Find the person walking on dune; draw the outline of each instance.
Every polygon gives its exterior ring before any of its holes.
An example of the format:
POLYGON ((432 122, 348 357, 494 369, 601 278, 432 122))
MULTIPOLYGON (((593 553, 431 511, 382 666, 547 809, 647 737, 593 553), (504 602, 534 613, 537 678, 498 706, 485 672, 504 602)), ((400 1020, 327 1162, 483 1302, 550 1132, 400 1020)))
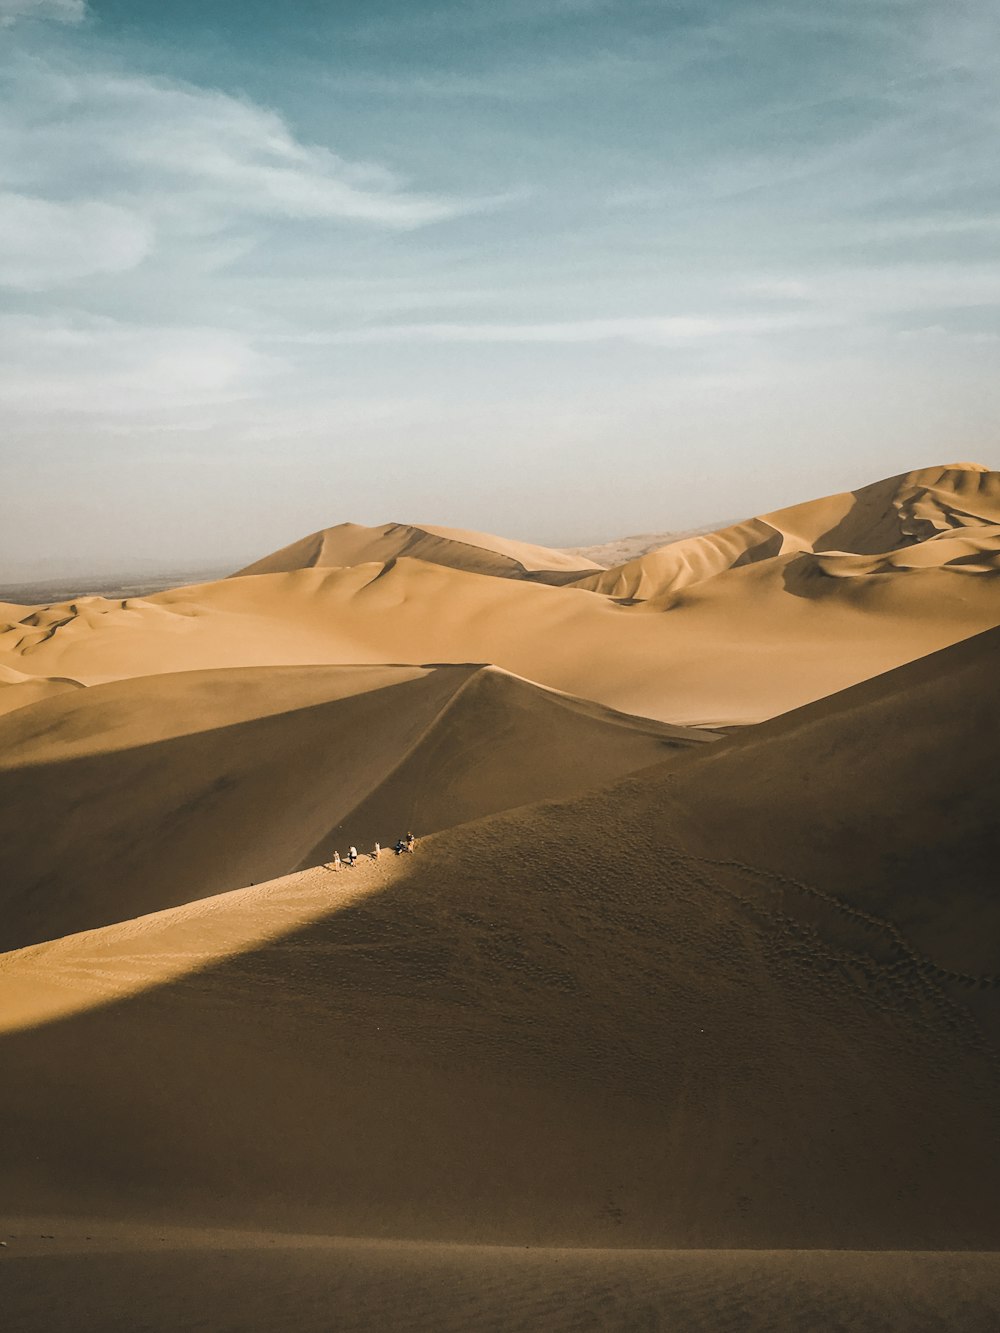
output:
POLYGON ((358 853, 356 847, 352 845, 349 849, 348 856, 348 861, 350 866, 353 867, 358 859, 358 853))
POLYGON ((334 871, 340 871, 342 867, 342 863, 339 851, 334 851, 331 866, 334 871))
POLYGON ((372 855, 372 859, 377 861, 380 857, 381 853, 381 847, 379 842, 375 841, 372 855))
POLYGON ((414 835, 411 830, 406 836, 406 850, 409 852, 413 852, 416 840, 414 835))

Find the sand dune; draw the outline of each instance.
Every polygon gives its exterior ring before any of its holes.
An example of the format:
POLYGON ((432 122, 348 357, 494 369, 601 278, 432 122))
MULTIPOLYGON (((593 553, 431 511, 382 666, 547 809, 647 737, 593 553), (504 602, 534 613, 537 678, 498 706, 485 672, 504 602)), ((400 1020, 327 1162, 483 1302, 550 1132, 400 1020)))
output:
MULTIPOLYGON (((9 608, 0 628, 0 664, 18 675, 94 684, 132 676, 248 666, 452 662, 490 662, 527 679, 616 709, 682 725, 714 727, 750 723, 787 711, 1000 623, 1000 523, 1000 475, 967 467, 927 469, 673 544, 617 571, 601 572, 570 586, 545 586, 534 580, 550 553, 477 535, 391 525, 373 530, 342 524, 250 569, 312 564, 317 567, 248 575, 134 599, 87 598, 40 608, 9 608), (326 567, 323 560, 351 561, 376 554, 377 561, 326 567)), ((22 683, 8 707, 33 697, 22 683)))
POLYGON ((0 1267, 6 1323, 45 1333, 71 1308, 76 1329, 167 1329, 448 1328, 996 1328, 997 1251, 999 1247, 1000 939, 996 678, 1000 662, 1000 475, 962 467, 928 469, 681 541, 605 573, 559 553, 447 529, 340 525, 255 564, 243 576, 142 597, 81 597, 50 606, 0 606, 0 946, 26 945, 0 957, 0 1182, 9 1221, 0 1267), (409 825, 421 835, 416 852, 333 873, 322 864, 334 847, 387 842, 409 825), (728 738, 675 725, 754 723, 728 738))
POLYGON ((4 1020, 0 1098, 4 1194, 10 1210, 109 1214, 342 1234, 529 1244, 990 1249, 1000 1242, 995 1124, 1000 959, 996 958, 997 720, 991 701, 1000 659, 998 630, 806 709, 583 796, 497 814, 425 839, 414 854, 332 876, 321 869, 3 956, 0 966, 4 1020))
POLYGON ((0 718, 0 840, 4 861, 0 948, 10 948, 257 882, 327 859, 353 842, 368 851, 377 839, 387 847, 412 825, 425 834, 530 801, 576 793, 655 762, 680 747, 703 744, 713 736, 637 719, 532 685, 493 668, 463 667, 283 667, 180 673, 104 685, 0 718))
POLYGON ((67 678, 38 676, 21 672, 12 667, 0 664, 0 715, 56 695, 83 688, 80 682, 67 678))
POLYGON ((278 1329, 307 1333, 359 1333, 390 1329, 397 1333, 462 1333, 475 1330, 563 1333, 644 1329, 713 1333, 773 1333, 779 1329, 848 1333, 871 1329, 926 1333, 960 1326, 963 1333, 992 1333, 1000 1321, 1000 1256, 983 1253, 806 1251, 669 1251, 401 1244, 319 1236, 184 1228, 168 1225, 123 1227, 103 1219, 34 1217, 14 1220, 3 1279, 5 1315, 18 1333, 46 1333, 63 1326, 67 1291, 72 1293, 73 1333, 135 1333, 140 1310, 143 1333, 274 1333, 278 1329))
POLYGON ((390 566, 366 565, 344 570, 308 570, 224 581, 73 614, 71 608, 50 608, 51 625, 13 626, 0 635, 0 659, 19 671, 96 683, 115 677, 249 665, 460 662, 490 662, 527 679, 628 712, 683 725, 715 726, 751 722, 778 714, 994 625, 1000 620, 1000 581, 939 570, 906 571, 889 579, 821 579, 804 592, 787 584, 783 565, 773 562, 736 569, 685 591, 665 615, 656 602, 624 608, 607 597, 481 576, 402 557, 390 566))
MULTIPOLYGON (((686 538, 579 582, 581 587, 615 596, 644 600, 684 589, 733 568, 796 552, 831 552, 873 556, 909 550, 940 535, 994 527, 1000 519, 1000 475, 973 463, 917 470, 844 493, 777 511, 705 535, 686 538)), ((948 563, 959 551, 934 545, 917 565, 900 559, 894 567, 920 567, 948 563)), ((989 568, 997 568, 995 556, 1000 547, 994 530, 989 542, 989 568)))
POLYGON ((620 565, 680 540, 716 531, 716 525, 709 524, 694 528, 671 532, 667 531, 636 534, 589 546, 565 548, 566 554, 574 557, 582 556, 594 562, 603 569, 620 565))
POLYGON ((600 567, 591 560, 562 551, 513 541, 491 535, 450 528, 392 523, 373 528, 347 522, 312 534, 240 570, 239 575, 286 572, 303 568, 350 566, 374 562, 385 563, 404 556, 470 572, 508 578, 528 578, 538 582, 564 583, 600 567))

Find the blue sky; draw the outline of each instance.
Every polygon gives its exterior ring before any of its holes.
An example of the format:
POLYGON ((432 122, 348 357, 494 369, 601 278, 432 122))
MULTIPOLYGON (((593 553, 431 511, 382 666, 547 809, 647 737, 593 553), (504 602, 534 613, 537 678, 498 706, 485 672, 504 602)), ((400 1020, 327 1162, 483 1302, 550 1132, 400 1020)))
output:
POLYGON ((269 4, 178 0, 0 0, 0 487, 5 498, 0 554, 3 579, 197 563, 233 565, 322 525, 395 519, 472 526, 559 545, 727 520, 924 464, 967 459, 1000 465, 1000 101, 1000 11, 986 0, 841 0, 827 11, 808 0, 455 0, 269 4))

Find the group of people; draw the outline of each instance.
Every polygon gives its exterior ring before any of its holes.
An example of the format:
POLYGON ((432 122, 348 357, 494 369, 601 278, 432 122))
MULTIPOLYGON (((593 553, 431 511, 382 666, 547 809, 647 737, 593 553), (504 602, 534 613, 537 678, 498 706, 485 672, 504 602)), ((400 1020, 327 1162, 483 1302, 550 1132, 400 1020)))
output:
MULTIPOLYGON (((341 858, 339 851, 334 851, 330 865, 333 870, 338 871, 346 864, 350 867, 354 866, 359 858, 357 847, 351 845, 345 858, 341 858)), ((412 831, 399 838, 394 846, 395 854, 411 853, 414 849, 416 840, 412 831)), ((382 849, 380 843, 376 840, 372 851, 368 854, 373 861, 380 858, 382 849)))

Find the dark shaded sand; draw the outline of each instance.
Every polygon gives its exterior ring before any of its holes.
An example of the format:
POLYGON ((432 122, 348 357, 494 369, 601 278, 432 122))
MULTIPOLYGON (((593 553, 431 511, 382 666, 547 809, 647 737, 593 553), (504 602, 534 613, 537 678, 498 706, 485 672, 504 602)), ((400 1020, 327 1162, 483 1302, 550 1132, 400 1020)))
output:
POLYGON ((1000 631, 994 631, 744 736, 707 747, 588 795, 500 814, 427 838, 414 854, 336 876, 320 869, 2 957, 0 1009, 10 1030, 0 1043, 0 1132, 3 1194, 9 1209, 394 1238, 509 1244, 720 1248, 995 1249, 1000 1241, 1000 1161, 996 1152, 997 1066, 996 861, 997 719, 987 700, 1000 663, 1000 631), (858 876, 858 856, 877 844, 884 867, 876 883, 858 876), (740 791, 741 819, 718 820, 715 796, 740 791), (945 754, 978 780, 958 784, 945 754))
POLYGON ((231 1333, 412 1331, 416 1333, 604 1333, 605 1329, 664 1333, 775 1333, 779 1330, 820 1330, 824 1333, 990 1333, 1000 1325, 1000 1255, 927 1252, 569 1250, 405 1244, 291 1235, 116 1227, 97 1220, 17 1219, 6 1251, 0 1251, 0 1291, 7 1327, 22 1333, 231 1333))
POLYGON ((466 665, 437 667, 287 667, 228 669, 147 677, 101 685, 0 717, 0 838, 4 871, 0 894, 0 948, 9 948, 136 916, 315 865, 353 844, 368 852, 378 839, 386 848, 412 826, 424 834, 542 798, 572 795, 658 761, 676 750, 713 741, 715 735, 640 719, 542 688, 491 667, 466 665))
POLYGON ((1000 945, 999 629, 1000 611, 1000 476, 967 466, 925 470, 670 546, 620 570, 579 572, 570 557, 475 534, 411 528, 330 530, 278 554, 281 569, 143 598, 2 610, 0 688, 14 711, 0 721, 1 919, 9 942, 48 940, 0 956, 0 1193, 9 1221, 0 1263, 3 1329, 709 1329, 994 1330, 1000 1322, 1000 945), (319 864, 335 846, 389 839, 413 822, 417 851, 335 873, 319 864), (728 724, 772 719, 721 740, 664 723, 728 724))

